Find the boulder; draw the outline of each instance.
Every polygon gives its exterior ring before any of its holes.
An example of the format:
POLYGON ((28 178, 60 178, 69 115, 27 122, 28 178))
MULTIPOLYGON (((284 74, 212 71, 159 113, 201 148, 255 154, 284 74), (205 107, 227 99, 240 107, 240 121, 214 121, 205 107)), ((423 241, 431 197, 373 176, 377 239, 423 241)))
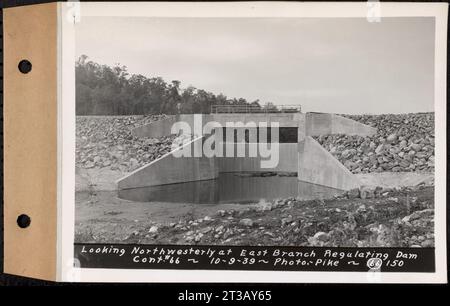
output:
POLYGON ((244 218, 246 219, 241 219, 239 222, 239 224, 247 227, 252 227, 254 224, 253 220, 252 220, 248 218, 244 218))
POLYGON ((359 197, 359 189, 357 188, 356 188, 349 190, 347 193, 348 200, 349 199, 355 199, 359 197))
POLYGON ((375 197, 375 190, 372 188, 364 186, 363 185, 360 189, 360 198, 363 199, 370 199, 375 197))
POLYGON ((398 138, 397 134, 395 133, 391 134, 386 138, 386 140, 388 143, 392 143, 396 141, 398 138))
POLYGON ((384 146, 385 145, 381 144, 375 149, 375 153, 377 154, 381 154, 379 153, 383 152, 384 146))

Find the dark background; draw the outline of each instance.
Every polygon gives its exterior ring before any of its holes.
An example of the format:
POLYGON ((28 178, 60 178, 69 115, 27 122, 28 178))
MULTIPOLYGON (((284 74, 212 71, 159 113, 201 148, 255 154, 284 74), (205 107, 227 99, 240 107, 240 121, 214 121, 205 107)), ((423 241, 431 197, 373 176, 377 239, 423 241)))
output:
MULTIPOLYGON (((271 304, 286 299, 295 304, 310 304, 306 299, 306 295, 315 297, 317 302, 340 296, 349 301, 358 300, 364 303, 370 300, 376 300, 380 297, 387 297, 378 293, 383 285, 350 285, 328 284, 325 288, 319 285, 307 284, 286 285, 282 284, 196 284, 189 285, 185 284, 93 284, 63 284, 3 274, 3 172, 0 180, 2 191, 2 200, 0 206, 0 226, 1 230, 0 241, 0 289, 4 286, 17 286, 21 287, 28 286, 65 287, 81 289, 92 288, 98 293, 105 297, 114 295, 110 288, 120 286, 129 289, 145 288, 148 294, 143 296, 155 301, 163 297, 165 302, 176 302, 178 293, 187 290, 194 292, 206 291, 221 294, 222 290, 272 290, 272 300, 263 304, 271 304), (358 294, 365 294, 365 299, 355 299, 358 294), (350 289, 344 293, 341 289, 350 289)), ((398 300, 404 302, 411 299, 416 301, 423 300, 430 302, 438 298, 432 295, 423 295, 414 289, 428 289, 438 287, 445 290, 447 286, 427 285, 416 285, 412 286, 398 285, 391 288, 398 300)), ((1 119, 0 135, 1 139, 1 164, 3 169, 3 26, 2 11, 0 10, 0 97, 1 119)), ((42 3, 55 2, 50 0, 0 0, 0 9, 8 7, 42 3)), ((26 297, 18 293, 12 303, 18 303, 24 301, 26 297)), ((450 77, 447 59, 447 90, 450 77)), ((447 225, 447 255, 448 253, 448 239, 450 232, 447 225)), ((447 1, 407 1, 411 2, 449 2, 447 1)), ((392 302, 394 295, 390 295, 388 300, 392 302)), ((449 218, 449 210, 447 204, 447 221, 449 218)), ((225 304, 230 304, 230 302, 221 302, 225 304)))

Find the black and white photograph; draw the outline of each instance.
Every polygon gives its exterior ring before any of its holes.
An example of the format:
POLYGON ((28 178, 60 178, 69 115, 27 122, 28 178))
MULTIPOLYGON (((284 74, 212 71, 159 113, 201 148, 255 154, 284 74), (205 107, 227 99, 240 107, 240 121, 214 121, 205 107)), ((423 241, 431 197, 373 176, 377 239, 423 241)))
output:
POLYGON ((0 284, 86 283, 77 286, 91 286, 100 283, 121 283, 147 284, 169 302, 272 301, 286 296, 277 289, 303 283, 307 291, 317 284, 387 284, 447 284, 447 49, 448 3, 360 2, 243 1, 151 2, 112 1, 108 2, 31 0, 0 3, 1 88, 3 161, 2 241, 0 284), (167 287, 169 294, 157 288, 167 287))
MULTIPOLYGON (((248 254, 247 260, 262 268, 264 252, 280 255, 270 268, 308 271, 333 271, 331 259, 346 259, 351 268, 335 268, 342 271, 366 271, 377 269, 399 272, 405 263, 414 266, 413 272, 434 272, 436 204, 435 176, 436 164, 435 125, 436 99, 436 17, 428 16, 270 17, 177 17, 108 15, 92 16, 81 11, 81 18, 75 24, 75 104, 76 116, 74 236, 76 258, 88 267, 147 269, 146 263, 158 264, 157 246, 178 247, 186 251, 191 247, 229 247, 248 254), (130 266, 111 266, 94 257, 98 254, 120 254, 130 251, 130 266), (412 263, 422 251, 432 257, 428 263, 412 263), (324 250, 320 260, 316 250, 324 250)), ((235 260, 244 265, 238 257, 224 260, 214 269, 231 269, 235 260)), ((207 265, 223 260, 208 253, 207 265)))

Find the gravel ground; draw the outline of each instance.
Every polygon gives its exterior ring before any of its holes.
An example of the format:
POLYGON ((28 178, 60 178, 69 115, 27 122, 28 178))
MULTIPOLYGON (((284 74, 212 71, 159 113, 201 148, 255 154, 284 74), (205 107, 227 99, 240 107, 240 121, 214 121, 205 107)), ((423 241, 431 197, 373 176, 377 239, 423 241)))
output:
POLYGON ((377 247, 434 247, 434 186, 421 186, 410 188, 380 188, 370 197, 351 191, 330 199, 303 201, 292 199, 282 199, 271 202, 248 205, 192 205, 172 206, 168 204, 155 203, 160 206, 159 213, 155 211, 146 211, 145 205, 150 206, 154 203, 142 204, 144 209, 136 208, 131 203, 112 197, 110 202, 118 202, 106 210, 97 206, 95 202, 87 204, 93 207, 88 211, 79 210, 75 229, 75 241, 82 243, 186 244, 225 245, 267 245, 377 247), (101 209, 95 215, 91 212, 95 209, 101 209), (125 216, 134 210, 134 216, 125 216), (128 210, 127 205, 132 205, 128 210))

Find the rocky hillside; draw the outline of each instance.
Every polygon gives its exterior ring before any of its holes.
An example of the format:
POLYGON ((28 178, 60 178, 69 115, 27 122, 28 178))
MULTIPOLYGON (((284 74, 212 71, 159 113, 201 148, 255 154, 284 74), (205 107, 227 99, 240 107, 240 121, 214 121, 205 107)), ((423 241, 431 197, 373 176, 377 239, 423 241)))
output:
POLYGON ((166 115, 153 115, 149 116, 78 116, 76 119, 76 166, 85 169, 109 167, 112 170, 120 170, 124 172, 132 171, 149 162, 169 152, 171 147, 173 137, 169 136, 158 139, 150 138, 137 138, 132 136, 131 131, 134 128, 148 123, 166 118, 166 115))
POLYGON ((342 135, 324 135, 315 138, 321 145, 331 153, 353 173, 384 172, 382 171, 402 172, 419 171, 430 172, 434 171, 434 113, 415 113, 411 114, 361 115, 342 115, 349 118, 377 128, 377 134, 371 137, 350 136, 342 135))
MULTIPOLYGON (((340 135, 324 135, 315 138, 319 143, 345 165, 353 173, 418 171, 429 172, 434 171, 434 113, 415 113, 417 114, 385 115, 343 115, 349 118, 377 128, 377 134, 371 137, 367 137, 340 135)), ((153 115, 149 116, 78 116, 76 120, 76 166, 84 169, 99 168, 107 168, 124 172, 132 171, 156 159, 170 151, 174 136, 169 136, 158 139, 133 137, 130 132, 135 127, 166 118, 166 115, 153 115)))

